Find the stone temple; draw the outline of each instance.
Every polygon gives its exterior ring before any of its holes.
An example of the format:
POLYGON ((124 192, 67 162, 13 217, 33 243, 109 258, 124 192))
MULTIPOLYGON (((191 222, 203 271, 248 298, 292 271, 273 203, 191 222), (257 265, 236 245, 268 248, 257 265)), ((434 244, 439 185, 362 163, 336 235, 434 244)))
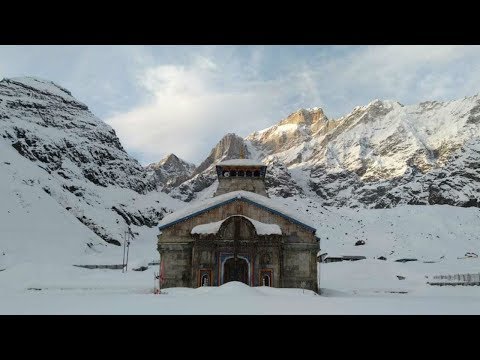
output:
POLYGON ((265 177, 267 166, 249 159, 237 159, 220 162, 216 166, 218 181, 218 187, 214 197, 193 203, 182 209, 166 216, 159 224, 158 249, 163 264, 165 281, 162 287, 186 287, 217 286, 232 281, 239 281, 251 286, 269 286, 282 288, 304 288, 318 292, 317 265, 317 254, 319 250, 319 238, 315 236, 316 229, 295 213, 276 201, 268 197, 265 187, 265 177))

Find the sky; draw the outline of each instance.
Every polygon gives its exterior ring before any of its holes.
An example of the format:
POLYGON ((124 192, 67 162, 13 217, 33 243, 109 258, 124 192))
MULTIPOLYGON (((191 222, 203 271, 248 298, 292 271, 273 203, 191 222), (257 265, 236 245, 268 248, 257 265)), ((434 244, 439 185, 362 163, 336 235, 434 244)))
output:
POLYGON ((235 133, 242 137, 273 125, 300 108, 322 107, 327 117, 335 119, 347 114, 356 106, 365 105, 376 99, 398 101, 406 105, 429 100, 445 101, 471 96, 480 92, 480 46, 377 45, 335 46, 264 45, 214 46, 201 45, 191 46, 102 46, 42 46, 10 45, 0 47, 0 78, 33 76, 53 81, 70 90, 73 96, 86 104, 93 113, 114 128, 125 149, 144 165, 158 161, 171 152, 197 166, 226 133, 235 133))

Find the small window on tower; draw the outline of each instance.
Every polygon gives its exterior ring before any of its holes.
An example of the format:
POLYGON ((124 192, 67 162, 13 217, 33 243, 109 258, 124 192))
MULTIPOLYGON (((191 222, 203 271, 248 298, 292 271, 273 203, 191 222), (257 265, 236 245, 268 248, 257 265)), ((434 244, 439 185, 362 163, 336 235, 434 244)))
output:
POLYGON ((244 177, 245 176, 245 172, 243 170, 239 170, 238 172, 238 176, 240 177, 244 177))
POLYGON ((254 172, 254 177, 259 177, 260 176, 260 172, 258 170, 254 172))
POLYGON ((246 173, 246 177, 252 177, 252 172, 249 170, 247 170, 246 173))
POLYGON ((234 170, 230 170, 230 177, 234 177, 237 176, 237 172, 234 170))

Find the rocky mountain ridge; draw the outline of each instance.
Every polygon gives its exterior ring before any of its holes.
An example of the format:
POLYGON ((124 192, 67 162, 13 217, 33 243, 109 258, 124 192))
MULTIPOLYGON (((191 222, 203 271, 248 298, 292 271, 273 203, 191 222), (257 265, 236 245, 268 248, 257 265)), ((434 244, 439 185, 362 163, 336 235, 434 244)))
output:
POLYGON ((448 204, 458 206, 478 206, 480 199, 480 160, 478 149, 480 134, 480 96, 476 95, 458 100, 446 102, 429 101, 406 106, 394 101, 375 100, 364 106, 358 106, 348 114, 338 119, 328 119, 322 108, 300 109, 269 128, 254 132, 243 139, 235 134, 227 134, 212 150, 209 155, 193 173, 191 177, 172 190, 171 195, 184 201, 190 201, 215 183, 214 164, 222 160, 240 157, 240 148, 245 157, 261 161, 268 165, 266 182, 268 194, 281 197, 302 196, 316 196, 323 205, 374 208, 392 207, 401 204, 448 204))

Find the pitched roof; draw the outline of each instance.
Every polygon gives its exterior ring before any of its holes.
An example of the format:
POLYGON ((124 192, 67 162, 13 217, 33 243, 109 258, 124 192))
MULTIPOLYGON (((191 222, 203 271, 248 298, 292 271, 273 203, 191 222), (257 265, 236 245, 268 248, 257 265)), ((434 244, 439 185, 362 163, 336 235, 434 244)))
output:
POLYGON ((286 209, 284 205, 272 199, 252 192, 244 191, 235 191, 224 194, 197 202, 168 215, 163 218, 158 225, 160 231, 181 222, 189 219, 208 211, 234 201, 244 201, 258 207, 275 214, 281 216, 298 225, 301 226, 314 233, 316 232, 314 225, 309 220, 299 217, 298 214, 290 212, 286 209))

